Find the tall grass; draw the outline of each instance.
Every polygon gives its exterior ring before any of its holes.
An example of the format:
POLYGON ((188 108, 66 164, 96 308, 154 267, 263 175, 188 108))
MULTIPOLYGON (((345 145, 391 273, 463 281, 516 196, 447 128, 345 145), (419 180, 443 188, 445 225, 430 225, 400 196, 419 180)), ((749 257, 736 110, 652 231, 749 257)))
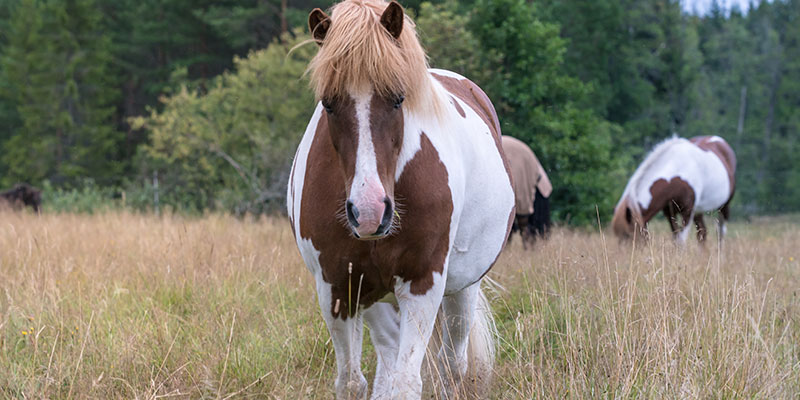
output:
POLYGON ((704 250, 692 242, 685 250, 674 245, 666 235, 660 235, 637 251, 601 235, 560 230, 531 254, 514 247, 506 253, 494 271, 494 278, 505 283, 508 291, 497 298, 495 310, 501 323, 502 357, 497 373, 501 381, 497 386, 499 398, 569 397, 664 398, 796 398, 800 392, 800 312, 796 296, 800 286, 800 236, 797 226, 783 224, 777 220, 762 220, 754 225, 734 225, 722 250, 712 241, 704 250))
MULTIPOLYGON (((218 215, 196 218, 141 215, 119 211, 91 215, 10 213, 0 215, 0 398, 234 398, 251 396, 287 399, 332 397, 335 366, 332 345, 317 308, 313 283, 296 250, 285 219, 244 220, 218 215)), ((490 276, 501 285, 489 292, 501 337, 491 397, 500 399, 572 397, 791 398, 800 394, 800 245, 800 227, 781 219, 764 219, 732 226, 723 250, 711 240, 705 251, 692 244, 680 250, 662 233, 638 251, 600 234, 557 229, 549 241, 539 243, 533 251, 523 251, 517 240, 501 257, 490 276)), ((369 380, 374 369, 374 354, 366 339, 363 367, 369 380)))

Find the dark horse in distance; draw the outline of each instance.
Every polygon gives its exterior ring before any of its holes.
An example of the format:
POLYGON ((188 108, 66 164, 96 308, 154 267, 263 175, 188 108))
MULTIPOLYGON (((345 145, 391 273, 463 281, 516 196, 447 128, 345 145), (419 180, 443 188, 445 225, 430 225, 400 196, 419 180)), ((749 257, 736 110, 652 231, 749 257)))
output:
POLYGON ((11 189, 0 192, 0 208, 7 207, 16 210, 20 210, 29 205, 35 212, 40 212, 41 200, 41 190, 26 183, 18 183, 11 189))

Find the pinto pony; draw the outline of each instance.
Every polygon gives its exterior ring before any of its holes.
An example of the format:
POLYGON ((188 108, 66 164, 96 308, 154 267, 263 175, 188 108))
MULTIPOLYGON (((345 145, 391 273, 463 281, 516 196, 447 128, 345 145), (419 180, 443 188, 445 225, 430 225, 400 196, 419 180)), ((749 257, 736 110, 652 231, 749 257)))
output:
POLYGON ((494 108, 485 93, 472 82, 452 72, 428 68, 413 24, 398 3, 375 0, 346 0, 332 7, 330 16, 317 8, 309 15, 309 27, 320 48, 308 69, 319 102, 297 150, 288 187, 288 214, 302 258, 315 279, 319 304, 332 339, 337 362, 336 395, 337 399, 366 398, 368 385, 361 371, 362 320, 367 322, 378 358, 371 399, 420 399, 422 389, 421 368, 437 315, 441 309, 442 346, 438 354, 439 372, 447 372, 442 390, 448 398, 466 387, 467 377, 479 380, 489 377, 494 351, 491 313, 480 288, 481 281, 501 252, 514 215, 514 196, 500 141, 500 128, 494 108), (394 296, 397 306, 380 300, 394 296))
POLYGON ((524 248, 535 240, 536 236, 546 237, 551 225, 550 221, 549 198, 552 192, 552 185, 547 174, 532 150, 527 144, 518 139, 508 136, 502 136, 502 145, 511 170, 515 200, 516 216, 512 232, 518 230, 522 238, 524 248))
POLYGON ((697 228, 698 242, 704 243, 707 233, 702 213, 719 210, 719 238, 720 244, 726 231, 726 222, 729 218, 729 204, 734 193, 735 181, 736 157, 730 146, 720 136, 702 136, 689 139, 671 138, 657 145, 637 169, 629 181, 621 198, 615 209, 612 225, 615 234, 622 238, 629 238, 637 233, 644 238, 648 237, 646 224, 662 210, 668 220, 675 239, 680 243, 685 243, 693 220, 697 228), (682 228, 678 223, 678 215, 684 220, 682 228))

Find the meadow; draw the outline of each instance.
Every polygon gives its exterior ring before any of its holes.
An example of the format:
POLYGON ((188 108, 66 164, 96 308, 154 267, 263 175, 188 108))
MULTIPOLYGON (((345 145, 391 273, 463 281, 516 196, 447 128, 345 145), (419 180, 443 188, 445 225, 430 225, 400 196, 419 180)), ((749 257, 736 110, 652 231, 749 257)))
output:
MULTIPOLYGON (((194 218, 111 211, 97 214, 0 213, 0 398, 218 398, 331 399, 335 369, 332 346, 317 307, 312 281, 295 248, 288 222, 282 218, 238 219, 220 214, 194 218)), ((516 238, 489 275, 495 283, 487 286, 499 333, 499 349, 491 395, 492 399, 571 398, 797 398, 800 390, 800 223, 797 217, 759 218, 730 224, 725 246, 718 247, 714 232, 704 249, 691 240, 685 250, 671 243, 661 220, 651 241, 634 251, 604 231, 556 228, 549 240, 526 252, 516 238)), ((362 368, 370 380, 376 359, 367 337, 362 368)))

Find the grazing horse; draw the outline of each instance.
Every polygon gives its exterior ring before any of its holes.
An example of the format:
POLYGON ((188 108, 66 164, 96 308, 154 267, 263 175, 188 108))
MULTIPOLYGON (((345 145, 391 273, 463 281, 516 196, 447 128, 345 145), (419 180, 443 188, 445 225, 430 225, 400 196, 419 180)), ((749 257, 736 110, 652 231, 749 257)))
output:
POLYGON ((719 210, 719 238, 720 244, 726 231, 726 222, 729 218, 729 204, 734 194, 735 182, 736 157, 730 146, 720 136, 702 136, 689 139, 671 138, 657 145, 637 169, 629 181, 615 211, 612 223, 613 231, 621 238, 629 238, 637 231, 643 238, 647 238, 646 224, 662 210, 668 220, 675 239, 682 244, 687 240, 693 219, 697 229, 698 242, 704 243, 707 233, 702 213, 719 210), (678 223, 678 214, 684 219, 682 228, 678 223))
POLYGON ((549 197, 552 191, 552 185, 546 172, 533 152, 527 144, 515 138, 508 136, 502 136, 502 145, 510 167, 515 198, 516 217, 512 231, 512 237, 514 231, 519 230, 523 243, 524 248, 535 240, 536 236, 546 237, 550 227, 549 197))
POLYGON ((319 305, 332 338, 337 367, 335 390, 337 399, 366 398, 368 386, 360 367, 363 321, 367 322, 378 359, 371 399, 420 399, 422 390, 421 367, 437 316, 441 309, 442 344, 437 356, 446 398, 463 391, 474 380, 489 379, 494 353, 492 318, 479 284, 501 253, 514 215, 514 196, 500 140, 500 128, 494 108, 485 93, 472 82, 450 71, 429 69, 412 22, 398 3, 375 0, 346 0, 333 6, 330 16, 318 8, 309 14, 309 27, 320 50, 309 65, 310 79, 319 101, 294 158, 287 194, 290 221, 301 256, 315 279, 319 305), (396 298, 397 308, 385 300, 396 298))
POLYGON ((40 210, 41 200, 41 190, 38 189, 26 183, 17 183, 13 188, 2 192, 0 192, 0 204, 7 206, 13 209, 21 209, 29 205, 37 214, 40 210))

